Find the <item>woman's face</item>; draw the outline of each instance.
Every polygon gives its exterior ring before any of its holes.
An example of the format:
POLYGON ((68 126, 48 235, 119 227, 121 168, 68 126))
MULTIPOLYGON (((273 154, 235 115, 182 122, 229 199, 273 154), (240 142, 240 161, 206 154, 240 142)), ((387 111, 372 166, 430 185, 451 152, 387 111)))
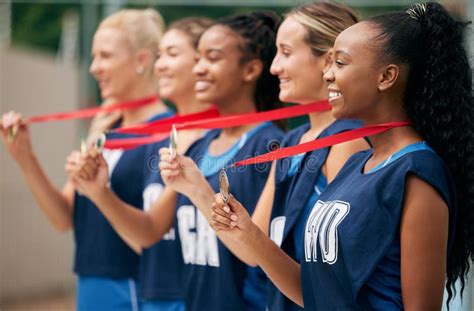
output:
POLYGON ((243 74, 243 67, 241 63, 242 54, 239 45, 242 39, 234 32, 230 29, 224 26, 216 25, 207 30, 202 36, 199 43, 198 52, 198 60, 193 70, 195 79, 195 86, 196 98, 202 102, 214 103, 218 106, 230 98, 238 96, 244 85, 243 74))
POLYGON ((280 90, 279 97, 281 101, 303 103, 327 98, 328 94, 327 89, 327 84, 323 77, 323 73, 327 60, 327 54, 318 57, 312 53, 311 48, 305 40, 307 30, 298 22, 290 16, 283 22, 278 31, 276 40, 277 48, 277 53, 274 59, 270 70, 273 75, 277 75, 280 81, 280 90))
POLYGON ((362 22, 352 26, 345 30, 337 37, 334 47, 334 61, 331 67, 324 76, 329 84, 328 88, 329 92, 329 101, 332 106, 332 112, 334 117, 339 118, 349 118, 365 120, 371 114, 377 113, 377 103, 379 94, 378 87, 378 83, 380 76, 380 72, 377 65, 377 55, 372 46, 368 43, 373 39, 377 32, 371 24, 362 22))
POLYGON ((129 91, 137 81, 137 65, 134 55, 124 34, 118 29, 108 27, 106 28, 99 28, 95 34, 93 39, 92 50, 92 62, 90 66, 90 72, 98 82, 102 99, 120 99, 126 97, 129 91))
POLYGON ((161 40, 159 48, 159 54, 154 66, 155 74, 159 80, 159 93, 162 98, 170 99, 172 101, 176 101, 176 98, 183 94, 190 93, 194 93, 194 79, 192 71, 195 61, 196 51, 192 45, 190 38, 184 32, 174 29, 166 32, 161 40))

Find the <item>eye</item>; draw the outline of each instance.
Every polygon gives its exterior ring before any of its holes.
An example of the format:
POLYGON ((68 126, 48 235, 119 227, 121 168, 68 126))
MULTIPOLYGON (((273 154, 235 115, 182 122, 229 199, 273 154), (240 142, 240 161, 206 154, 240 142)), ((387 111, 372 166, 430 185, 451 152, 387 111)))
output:
POLYGON ((195 64, 196 62, 197 64, 200 60, 200 55, 198 54, 197 53, 194 57, 195 64))
POLYGON ((338 59, 337 60, 336 58, 335 63, 338 67, 344 66, 345 64, 345 63, 338 59))

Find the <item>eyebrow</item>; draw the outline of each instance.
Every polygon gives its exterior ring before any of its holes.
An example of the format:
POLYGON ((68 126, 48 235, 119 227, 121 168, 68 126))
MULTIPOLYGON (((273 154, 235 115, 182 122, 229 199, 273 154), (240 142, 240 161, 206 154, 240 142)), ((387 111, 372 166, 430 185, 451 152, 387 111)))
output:
POLYGON ((350 57, 350 54, 342 50, 337 50, 335 53, 335 55, 342 54, 346 56, 350 57))
POLYGON ((279 43, 281 44, 277 44, 282 48, 291 48, 291 46, 289 44, 285 43, 279 43))
POLYGON ((223 50, 219 48, 212 48, 205 51, 207 53, 215 52, 222 53, 223 50))

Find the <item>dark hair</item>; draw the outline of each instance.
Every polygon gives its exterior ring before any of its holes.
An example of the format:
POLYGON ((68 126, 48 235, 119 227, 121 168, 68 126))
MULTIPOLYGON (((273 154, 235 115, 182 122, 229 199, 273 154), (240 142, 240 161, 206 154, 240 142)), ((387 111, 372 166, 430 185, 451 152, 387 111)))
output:
POLYGON ((472 97, 472 75, 466 51, 463 45, 463 34, 466 23, 455 21, 440 4, 429 2, 415 5, 405 12, 393 12, 369 19, 368 22, 380 29, 380 33, 376 38, 376 46, 381 63, 395 62, 408 65, 409 75, 404 95, 405 109, 413 125, 421 135, 445 161, 452 173, 456 184, 457 206, 455 237, 447 262, 447 287, 448 294, 447 306, 456 292, 454 282, 460 277, 462 285, 461 294, 464 288, 465 278, 470 266, 469 259, 473 257, 474 245, 474 145, 473 129, 474 115, 472 97))
POLYGON ((201 36, 209 27, 213 25, 213 21, 211 19, 204 17, 188 17, 186 18, 180 19, 171 23, 167 30, 167 31, 172 30, 177 30, 182 32, 186 34, 190 38, 192 46, 197 50, 198 43, 201 36))
POLYGON ((257 111, 263 111, 272 109, 283 106, 279 99, 279 82, 278 78, 270 73, 270 67, 276 52, 276 47, 275 43, 277 30, 279 25, 280 19, 275 13, 268 11, 262 11, 260 12, 253 12, 246 14, 241 14, 220 19, 216 24, 227 27, 240 36, 243 40, 241 47, 243 55, 241 61, 244 63, 253 59, 260 59, 263 64, 262 72, 257 81, 254 97, 257 111))

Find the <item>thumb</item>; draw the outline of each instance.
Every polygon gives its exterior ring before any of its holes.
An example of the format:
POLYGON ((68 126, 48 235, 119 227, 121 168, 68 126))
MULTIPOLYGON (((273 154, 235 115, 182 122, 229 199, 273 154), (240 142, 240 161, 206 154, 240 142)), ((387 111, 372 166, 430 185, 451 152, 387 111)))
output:
POLYGON ((103 166, 107 167, 108 165, 105 159, 102 154, 99 154, 97 155, 99 166, 103 166))
POLYGON ((231 209, 232 212, 236 214, 246 213, 247 212, 244 206, 231 194, 229 200, 227 204, 231 209))

